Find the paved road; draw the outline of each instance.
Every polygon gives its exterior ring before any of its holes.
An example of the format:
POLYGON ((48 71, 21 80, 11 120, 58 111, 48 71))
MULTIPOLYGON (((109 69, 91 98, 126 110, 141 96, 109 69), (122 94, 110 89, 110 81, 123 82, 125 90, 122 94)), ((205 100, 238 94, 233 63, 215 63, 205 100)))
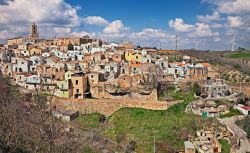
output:
POLYGON ((241 143, 240 148, 235 151, 237 153, 243 153, 250 152, 250 145, 248 140, 246 136, 246 133, 235 124, 235 122, 239 119, 236 117, 231 117, 229 118, 219 119, 219 120, 222 124, 226 125, 228 129, 232 131, 235 137, 241 139, 241 143))

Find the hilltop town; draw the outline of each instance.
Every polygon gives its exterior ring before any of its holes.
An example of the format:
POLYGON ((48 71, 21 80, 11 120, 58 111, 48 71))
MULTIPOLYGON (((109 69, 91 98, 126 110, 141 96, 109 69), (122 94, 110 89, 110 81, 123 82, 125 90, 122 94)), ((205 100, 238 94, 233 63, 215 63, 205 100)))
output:
MULTIPOLYGON (((211 118, 216 118, 218 122, 211 122, 214 126, 209 126, 207 122, 201 121, 202 125, 197 125, 197 129, 192 129, 188 136, 182 139, 182 149, 177 145, 175 151, 189 153, 194 153, 197 151, 201 153, 218 153, 222 152, 222 144, 226 143, 231 144, 231 152, 243 153, 245 151, 250 151, 246 132, 241 129, 234 123, 240 119, 235 117, 223 119, 226 116, 234 111, 238 115, 250 115, 250 107, 245 103, 238 103, 241 100, 249 101, 240 96, 244 96, 238 90, 234 90, 226 81, 222 79, 218 66, 210 63, 208 61, 195 58, 180 50, 164 50, 154 47, 147 47, 135 46, 132 42, 112 43, 88 36, 78 37, 57 37, 49 39, 40 39, 38 31, 39 26, 34 23, 31 26, 29 36, 8 39, 6 44, 0 46, 0 73, 4 78, 8 78, 9 83, 19 90, 21 94, 28 95, 25 101, 29 102, 37 95, 45 95, 51 98, 51 103, 54 109, 51 111, 54 117, 62 119, 66 122, 72 122, 80 116, 84 114, 101 113, 100 117, 105 123, 109 116, 123 108, 142 108, 152 110, 164 111, 169 108, 170 110, 166 114, 171 113, 171 108, 184 117, 186 113, 190 115, 190 119, 194 119, 198 116, 199 120, 211 118), (180 110, 174 107, 184 104, 185 108, 180 110), (191 96, 190 100, 187 96, 191 96)), ((113 133, 107 130, 105 134, 112 138, 113 133)), ((143 149, 137 152, 148 151, 146 147, 139 146, 143 149)), ((116 150, 124 150, 122 146, 116 150)), ((107 125, 107 129, 112 128, 107 125)))
MULTIPOLYGON (((131 43, 123 43, 119 44, 111 43, 106 43, 99 39, 94 39, 87 36, 80 38, 70 37, 47 39, 39 39, 38 28, 34 23, 30 30, 30 35, 26 38, 21 37, 8 40, 7 45, 1 47, 1 71, 5 77, 10 77, 20 87, 28 91, 34 91, 38 90, 60 97, 82 99, 96 97, 94 98, 127 99, 154 100, 158 100, 159 94, 165 88, 170 85, 179 85, 188 81, 197 81, 203 84, 204 88, 207 78, 211 80, 209 85, 221 84, 224 85, 222 81, 217 80, 219 76, 215 69, 209 63, 203 62, 198 62, 179 51, 171 50, 159 50, 155 48, 142 48, 131 43)), ((230 93, 230 89, 225 84, 224 88, 216 90, 219 93, 212 93, 212 91, 207 91, 200 94, 205 97, 216 98, 226 96, 230 93)))

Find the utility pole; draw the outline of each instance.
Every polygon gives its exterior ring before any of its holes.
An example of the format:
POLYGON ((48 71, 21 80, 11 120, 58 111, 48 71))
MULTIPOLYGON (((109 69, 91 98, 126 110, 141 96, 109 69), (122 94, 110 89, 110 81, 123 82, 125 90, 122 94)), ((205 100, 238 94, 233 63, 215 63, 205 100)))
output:
POLYGON ((178 49, 178 35, 175 35, 176 43, 176 52, 178 49))
POLYGON ((240 81, 239 79, 240 83, 240 93, 242 93, 242 83, 241 85, 242 81, 241 83, 242 75, 240 73, 240 81))
POLYGON ((156 153, 156 149, 155 140, 155 133, 154 136, 154 144, 153 153, 156 153))

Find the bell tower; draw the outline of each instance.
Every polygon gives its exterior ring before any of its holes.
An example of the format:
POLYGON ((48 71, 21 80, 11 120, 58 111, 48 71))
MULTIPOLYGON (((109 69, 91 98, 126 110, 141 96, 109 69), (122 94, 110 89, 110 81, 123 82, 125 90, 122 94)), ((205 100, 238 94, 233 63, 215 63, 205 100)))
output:
POLYGON ((39 33, 38 35, 37 25, 33 22, 32 26, 31 26, 29 38, 32 40, 40 39, 39 38, 39 33))

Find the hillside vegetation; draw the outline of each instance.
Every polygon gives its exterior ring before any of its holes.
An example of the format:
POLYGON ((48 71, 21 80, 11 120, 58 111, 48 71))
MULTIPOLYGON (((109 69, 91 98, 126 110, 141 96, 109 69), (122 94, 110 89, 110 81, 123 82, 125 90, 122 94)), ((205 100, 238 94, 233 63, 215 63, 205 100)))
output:
MULTIPOLYGON (((175 152, 183 149, 183 143, 187 140, 189 135, 194 135, 196 130, 206 125, 207 121, 205 120, 201 120, 201 117, 193 114, 184 112, 186 107, 190 102, 194 100, 193 92, 179 95, 179 99, 184 99, 185 102, 174 105, 167 110, 161 111, 148 110, 137 108, 125 108, 121 109, 110 116, 104 125, 100 124, 96 126, 96 122, 98 122, 98 117, 100 117, 100 114, 95 114, 84 116, 83 114, 77 122, 80 126, 86 128, 86 123, 92 123, 90 124, 100 129, 102 135, 116 143, 119 147, 115 148, 121 152, 128 149, 132 143, 135 150, 137 153, 153 152, 154 140, 155 137, 156 151, 160 153, 163 152, 175 152), (91 118, 94 121, 90 121, 91 118)), ((214 122, 209 122, 210 126, 214 122)))
POLYGON ((241 59, 250 58, 250 52, 238 52, 234 53, 227 54, 224 56, 228 58, 232 58, 241 59))

